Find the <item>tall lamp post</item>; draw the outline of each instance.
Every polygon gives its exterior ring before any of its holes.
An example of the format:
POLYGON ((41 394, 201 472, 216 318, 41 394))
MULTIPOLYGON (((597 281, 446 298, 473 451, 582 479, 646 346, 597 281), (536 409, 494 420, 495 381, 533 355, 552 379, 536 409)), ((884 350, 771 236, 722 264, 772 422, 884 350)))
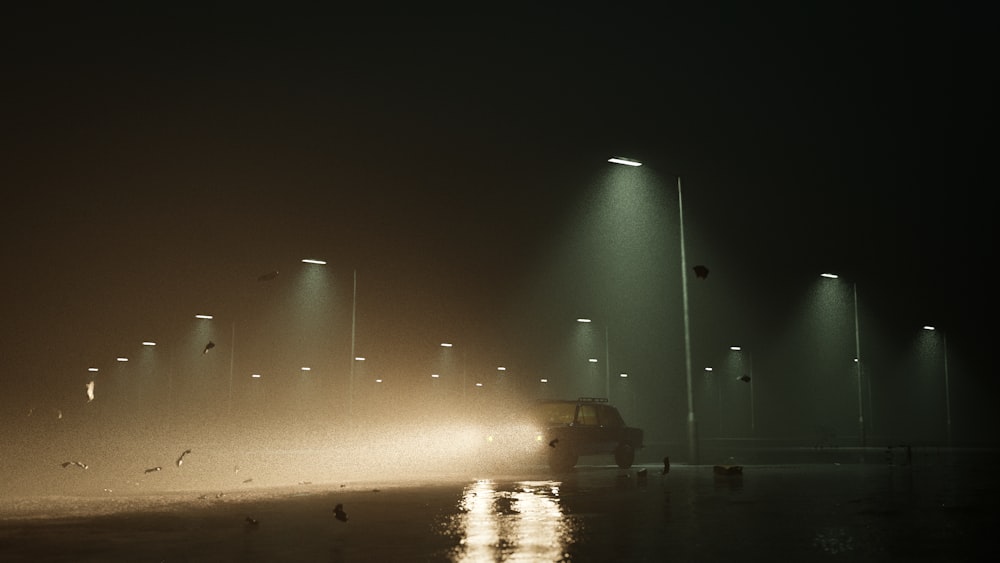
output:
MULTIPOLYGON (((356 332, 356 316, 357 294, 357 278, 356 269, 353 270, 352 301, 351 334, 350 365, 349 372, 348 406, 349 420, 353 421, 354 375, 354 369, 356 353, 355 348, 356 340, 355 336, 356 332)), ((307 258, 300 261, 303 263, 321 265, 328 264, 325 260, 307 258)))
MULTIPOLYGON (((946 438, 948 447, 952 447, 952 427, 950 401, 950 391, 949 376, 948 359, 946 334, 942 330, 941 334, 943 350, 944 370, 945 395, 946 405, 946 438)), ((925 325, 922 329, 930 331, 937 331, 936 327, 929 325, 925 325)))
MULTIPOLYGON (((860 337, 858 307, 858 301, 857 286, 856 282, 852 282, 853 305, 854 321, 854 331, 856 355, 855 360, 856 364, 858 407, 858 417, 859 431, 862 453, 866 445, 866 436, 863 412, 862 371, 862 362, 860 344, 860 337)), ((820 276, 830 279, 839 279, 838 275, 830 273, 824 273, 820 276)))
MULTIPOLYGON (((610 367, 609 344, 609 330, 606 323, 604 329, 605 343, 605 396, 609 401, 611 400, 610 387, 610 367)), ((577 322, 582 323, 590 323, 593 321, 588 318, 576 318, 577 322)))
MULTIPOLYGON (((746 373, 737 378, 741 381, 748 383, 750 387, 750 404, 751 426, 751 434, 755 434, 755 406, 754 401, 753 374, 752 355, 750 351, 746 351, 747 362, 746 363, 746 373)), ((729 349, 742 355, 743 350, 741 346, 731 346, 729 349)))
MULTIPOLYGON (((676 176, 677 182, 678 207, 680 240, 680 256, 682 279, 683 313, 685 349, 685 376, 688 411, 688 419, 687 423, 689 455, 692 464, 697 464, 699 460, 698 450, 697 429, 695 416, 692 377, 692 367, 690 347, 690 332, 686 256, 685 252, 683 209, 681 180, 680 176, 676 176)), ((619 157, 608 158, 608 162, 633 167, 642 166, 641 162, 631 159, 619 157)))

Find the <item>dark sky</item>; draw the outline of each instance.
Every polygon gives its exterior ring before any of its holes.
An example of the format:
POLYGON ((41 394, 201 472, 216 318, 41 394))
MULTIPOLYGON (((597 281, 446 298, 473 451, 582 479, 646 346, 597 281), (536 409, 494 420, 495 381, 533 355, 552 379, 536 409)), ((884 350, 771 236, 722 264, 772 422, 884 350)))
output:
MULTIPOLYGON (((787 5, 626 11, 593 17, 545 14, 514 18, 364 18, 339 15, 105 14, 11 18, 3 38, 2 233, 4 323, 0 376, 19 390, 3 403, 15 408, 86 378, 82 370, 156 331, 163 342, 179 336, 191 315, 208 307, 232 318, 261 316, 259 275, 278 268, 284 284, 310 255, 328 260, 341 297, 354 269, 359 275, 359 344, 395 359, 383 365, 399 372, 437 352, 429 342, 466 338, 481 364, 508 362, 534 372, 546 370, 545 349, 563 345, 558 320, 585 303, 615 324, 615 347, 652 375, 666 362, 675 378, 680 348, 675 175, 682 176, 689 265, 705 262, 713 273, 691 292, 696 367, 735 339, 756 340, 758 364, 779 366, 783 343, 821 271, 835 271, 857 283, 872 347, 903 350, 927 321, 946 328, 958 395, 972 399, 997 386, 985 367, 989 344, 981 326, 995 309, 985 293, 994 244, 984 139, 994 96, 985 59, 986 27, 977 15, 956 7, 835 3, 818 7, 787 5), (591 234, 576 229, 592 216, 612 154, 638 158, 660 177, 650 229, 596 253, 587 245, 629 231, 631 218, 591 234), (599 276, 583 265, 598 255, 608 265, 599 276)), ((902 374, 880 388, 888 396, 908 384, 902 374)), ((885 365, 905 354, 885 352, 885 365)))

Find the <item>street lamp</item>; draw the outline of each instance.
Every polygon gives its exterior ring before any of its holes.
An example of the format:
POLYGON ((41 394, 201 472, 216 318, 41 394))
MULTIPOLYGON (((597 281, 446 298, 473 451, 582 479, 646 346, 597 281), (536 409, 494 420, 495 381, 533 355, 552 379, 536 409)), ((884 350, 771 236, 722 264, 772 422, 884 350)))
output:
MULTIPOLYGON (((739 380, 749 384, 750 388, 750 404, 751 426, 751 434, 755 434, 755 413, 754 398, 753 377, 752 356, 751 352, 747 351, 746 373, 737 378, 739 380)), ((730 350, 735 352, 742 353, 742 346, 730 346, 730 350)))
MULTIPOLYGON (((357 298, 357 272, 354 268, 352 280, 352 306, 351 329, 351 339, 349 379, 348 399, 349 405, 348 413, 350 421, 353 421, 354 385, 354 375, 356 336, 356 320, 357 298)), ((316 259, 306 258, 301 260, 302 263, 320 265, 326 265, 327 261, 316 259)))
MULTIPOLYGON (((950 391, 948 363, 947 344, 946 334, 942 330, 941 334, 943 350, 944 370, 945 395, 946 403, 946 436, 948 448, 952 446, 952 427, 950 403, 950 391)), ((924 325, 923 329, 929 331, 938 331, 936 327, 929 325, 924 325)))
MULTIPOLYGON (((676 175, 677 181, 678 209, 680 240, 680 254, 682 281, 683 311, 685 350, 685 365, 686 389, 688 409, 688 437, 689 455, 692 464, 698 464, 698 450, 697 431, 694 406, 690 344, 690 332, 687 273, 685 245, 681 177, 676 175)), ((631 159, 619 157, 608 158, 608 162, 633 167, 642 166, 641 162, 631 159)))
MULTIPOLYGON (((610 367, 609 344, 609 330, 606 324, 604 333, 605 339, 605 396, 610 402, 611 398, 610 387, 610 367)), ((592 323, 592 320, 588 318, 576 318, 577 322, 582 323, 592 323)))
MULTIPOLYGON (((857 286, 856 282, 852 282, 854 325, 856 356, 855 360, 856 364, 858 404, 858 419, 860 440, 862 449, 863 456, 863 451, 866 446, 866 439, 865 426, 863 412, 862 367, 858 307, 858 299, 857 286)), ((838 275, 830 273, 822 273, 821 277, 832 279, 839 279, 838 275)))

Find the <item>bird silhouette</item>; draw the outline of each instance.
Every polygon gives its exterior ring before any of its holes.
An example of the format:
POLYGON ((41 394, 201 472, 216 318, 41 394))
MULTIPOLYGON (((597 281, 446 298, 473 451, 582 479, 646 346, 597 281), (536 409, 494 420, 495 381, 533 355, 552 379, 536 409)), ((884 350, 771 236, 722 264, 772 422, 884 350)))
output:
POLYGON ((190 449, 186 449, 186 450, 182 452, 176 461, 176 464, 179 468, 183 463, 184 457, 188 454, 190 454, 192 450, 190 449))
POLYGON ((335 517, 339 520, 343 522, 348 522, 348 516, 343 508, 343 504, 337 504, 333 510, 335 517))
POLYGON ((205 346, 203 350, 203 354, 207 354, 209 350, 210 350, 215 347, 215 343, 211 341, 209 341, 205 346))
POLYGON ((66 461, 61 464, 62 467, 65 468, 69 467, 70 465, 74 465, 79 467, 83 469, 88 469, 88 465, 79 461, 66 461))
POLYGON ((558 437, 548 442, 548 446, 552 448, 555 448, 559 441, 558 437))
POLYGON ((708 273, 709 275, 709 270, 706 266, 702 265, 698 265, 693 268, 697 278, 703 279, 707 279, 708 273))
POLYGON ((161 471, 162 468, 160 466, 156 466, 156 467, 146 469, 143 473, 147 474, 161 471))

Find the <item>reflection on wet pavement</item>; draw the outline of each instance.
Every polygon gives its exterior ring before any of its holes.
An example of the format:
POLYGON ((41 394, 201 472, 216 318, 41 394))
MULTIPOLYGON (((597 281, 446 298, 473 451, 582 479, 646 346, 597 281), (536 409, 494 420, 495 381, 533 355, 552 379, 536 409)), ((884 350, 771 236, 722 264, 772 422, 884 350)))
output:
POLYGON ((493 480, 481 479, 467 486, 458 504, 459 513, 449 519, 442 533, 459 538, 459 544, 452 553, 455 562, 486 561, 557 561, 563 559, 564 551, 571 538, 574 527, 571 520, 564 512, 560 503, 560 481, 522 481, 506 485, 506 491, 493 480))

